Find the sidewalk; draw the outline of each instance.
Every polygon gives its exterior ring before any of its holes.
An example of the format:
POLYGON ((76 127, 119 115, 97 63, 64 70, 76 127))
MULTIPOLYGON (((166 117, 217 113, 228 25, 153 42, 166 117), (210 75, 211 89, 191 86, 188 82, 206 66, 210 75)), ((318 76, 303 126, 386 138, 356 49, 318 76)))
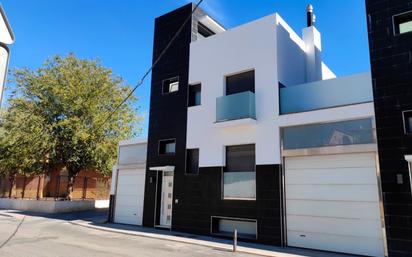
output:
MULTIPOLYGON (((191 244, 229 251, 232 251, 233 245, 232 247, 233 242, 230 240, 221 239, 210 237, 170 231, 161 230, 137 226, 117 224, 105 223, 100 217, 93 220, 86 221, 84 220, 76 220, 70 221, 70 223, 76 225, 98 230, 109 232, 119 233, 133 236, 137 236, 170 241, 191 244)), ((349 255, 318 251, 294 248, 286 247, 286 248, 249 243, 239 242, 238 244, 237 251, 242 253, 272 257, 300 257, 304 256, 319 257, 348 257, 352 255, 349 255)))

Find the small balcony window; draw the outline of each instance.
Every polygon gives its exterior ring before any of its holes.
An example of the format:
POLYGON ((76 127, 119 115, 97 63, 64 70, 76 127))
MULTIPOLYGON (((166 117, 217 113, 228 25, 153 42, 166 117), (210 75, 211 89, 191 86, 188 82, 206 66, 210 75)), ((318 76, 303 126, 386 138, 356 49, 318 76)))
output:
POLYGON ((163 81, 163 94, 166 94, 176 92, 179 90, 179 79, 178 77, 174 77, 174 78, 167 79, 163 81))
POLYGON ((403 34, 407 33, 412 32, 412 11, 410 11, 405 13, 393 16, 394 31, 395 35, 403 34))
POLYGON ((196 84, 198 85, 193 85, 189 86, 189 107, 201 105, 201 84, 196 84))
POLYGON ((160 140, 159 143, 159 154, 162 155, 175 154, 176 142, 176 140, 174 139, 169 139, 167 140, 160 140))
POLYGON ((227 76, 226 79, 226 95, 230 95, 249 91, 254 93, 255 91, 255 71, 253 70, 233 75, 227 76))

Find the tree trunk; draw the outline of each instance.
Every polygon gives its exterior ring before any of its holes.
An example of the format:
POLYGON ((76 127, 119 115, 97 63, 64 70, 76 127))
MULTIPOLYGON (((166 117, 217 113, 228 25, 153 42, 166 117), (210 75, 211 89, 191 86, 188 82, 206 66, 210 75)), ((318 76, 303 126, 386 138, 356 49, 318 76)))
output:
POLYGON ((14 185, 15 180, 15 176, 17 175, 14 174, 10 176, 9 177, 10 186, 9 193, 9 198, 11 198, 12 193, 14 185))
POLYGON ((69 170, 68 175, 68 186, 67 190, 68 190, 67 198, 70 202, 73 198, 73 196, 74 186, 75 180, 79 172, 69 170))

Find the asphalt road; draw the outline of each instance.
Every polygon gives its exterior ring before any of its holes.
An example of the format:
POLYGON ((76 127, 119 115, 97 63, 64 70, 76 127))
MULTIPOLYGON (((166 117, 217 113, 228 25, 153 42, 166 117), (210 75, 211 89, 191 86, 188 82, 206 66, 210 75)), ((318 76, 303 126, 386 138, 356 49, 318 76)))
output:
POLYGON ((0 256, 8 257, 12 257, 16 256, 21 257, 63 257, 74 256, 78 257, 109 256, 139 256, 168 257, 181 256, 186 257, 219 256, 246 257, 251 255, 229 252, 217 249, 193 245, 153 239, 125 235, 109 232, 100 231, 71 224, 67 221, 80 218, 75 214, 69 215, 47 216, 22 215, 18 217, 8 217, 0 215, 0 256), (12 236, 17 227, 18 229, 14 236, 12 236))

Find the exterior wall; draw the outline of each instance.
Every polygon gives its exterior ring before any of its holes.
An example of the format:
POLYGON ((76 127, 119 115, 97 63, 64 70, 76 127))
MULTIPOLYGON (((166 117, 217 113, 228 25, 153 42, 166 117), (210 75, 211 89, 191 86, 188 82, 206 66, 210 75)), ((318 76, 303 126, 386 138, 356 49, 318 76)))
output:
POLYGON ((0 6, 0 107, 1 107, 4 88, 4 85, 6 81, 6 77, 7 73, 9 58, 9 49, 7 45, 14 43, 14 35, 12 30, 9 24, 5 13, 2 6, 0 6))
POLYGON ((210 167, 223 166, 225 162, 223 152, 225 145, 256 143, 256 164, 259 165, 279 163, 279 154, 273 146, 279 144, 279 136, 273 128, 273 115, 278 112, 278 85, 276 61, 276 15, 272 15, 214 36, 191 44, 190 55, 190 75, 189 80, 191 84, 202 83, 201 106, 191 107, 188 111, 188 135, 187 148, 200 148, 199 167, 210 167), (224 95, 224 76, 237 73, 255 68, 255 83, 256 111, 258 126, 250 127, 231 127, 222 129, 215 126, 216 116, 216 98, 224 95))
POLYGON ((384 199, 385 216, 389 256, 412 256, 412 200, 408 169, 408 164, 405 160, 405 155, 412 154, 412 137, 404 134, 402 111, 412 110, 412 89, 411 85, 412 77, 411 55, 412 51, 412 33, 394 36, 393 29, 392 16, 412 10, 412 2, 404 0, 367 0, 366 5, 368 20, 369 39, 374 95, 378 144, 379 154, 379 159, 384 199), (398 174, 403 176, 403 183, 398 183, 397 178, 398 174))
MULTIPOLYGON (((155 222, 155 198, 157 185, 161 182, 156 180, 156 171, 150 171, 150 167, 164 166, 168 165, 175 166, 174 186, 175 190, 185 187, 184 180, 184 175, 186 155, 186 132, 188 93, 189 46, 192 39, 192 35, 198 34, 192 31, 192 22, 188 22, 184 27, 181 33, 157 65, 152 72, 152 77, 148 141, 147 158, 147 171, 145 191, 143 222, 143 226, 154 226, 155 222), (176 153, 172 155, 159 156, 158 151, 158 142, 162 139, 171 139, 176 138, 176 153), (162 94, 162 81, 169 78, 179 76, 179 91, 165 95, 162 94)), ((160 53, 166 46, 170 40, 192 11, 192 3, 155 19, 155 27, 153 53, 153 61, 156 60, 160 53)), ((178 191, 174 196, 179 197, 178 191)), ((174 205, 173 210, 179 209, 174 205)))
POLYGON ((276 29, 277 39, 277 68, 278 78, 280 82, 286 86, 291 86, 305 83, 307 82, 306 75, 306 60, 305 43, 289 26, 279 15, 276 15, 277 23, 276 29))

